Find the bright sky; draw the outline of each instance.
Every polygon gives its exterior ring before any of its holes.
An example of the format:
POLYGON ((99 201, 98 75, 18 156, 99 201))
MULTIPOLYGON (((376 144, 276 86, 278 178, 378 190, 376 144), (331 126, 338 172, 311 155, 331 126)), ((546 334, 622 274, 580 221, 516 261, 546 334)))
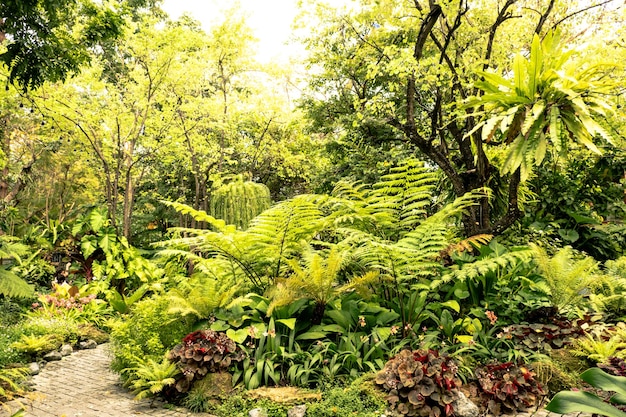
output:
MULTIPOLYGON (((245 13, 248 24, 254 31, 254 36, 259 38, 257 59, 261 62, 280 61, 287 61, 290 56, 294 55, 294 46, 290 48, 286 45, 290 38, 291 32, 291 25, 298 11, 297 6, 297 0, 238 0, 245 13)), ((231 0, 164 0, 162 6, 172 19, 178 18, 182 13, 187 12, 195 19, 201 22, 204 29, 208 30, 213 22, 218 22, 222 20, 222 12, 234 6, 235 2, 231 0)))

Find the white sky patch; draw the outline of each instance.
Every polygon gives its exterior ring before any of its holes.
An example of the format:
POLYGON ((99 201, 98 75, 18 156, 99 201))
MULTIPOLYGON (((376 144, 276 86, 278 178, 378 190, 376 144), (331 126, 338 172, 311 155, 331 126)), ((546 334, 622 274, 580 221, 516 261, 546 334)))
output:
MULTIPOLYGON (((288 45, 292 31, 291 25, 298 12, 297 0, 238 0, 248 24, 252 29, 255 37, 259 39, 257 46, 257 59, 262 63, 268 63, 272 61, 287 62, 290 58, 295 56, 302 47, 294 44, 288 45)), ((172 19, 176 19, 181 15, 186 12, 201 23, 203 28, 208 31, 213 23, 223 21, 223 12, 233 7, 236 3, 231 0, 164 0, 162 6, 172 19)))

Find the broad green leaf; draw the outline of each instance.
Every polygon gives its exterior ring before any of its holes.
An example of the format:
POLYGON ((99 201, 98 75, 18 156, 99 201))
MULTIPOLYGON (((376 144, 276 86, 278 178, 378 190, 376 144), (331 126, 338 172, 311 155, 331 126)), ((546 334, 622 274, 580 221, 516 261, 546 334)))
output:
POLYGON ((289 328, 291 330, 293 330, 295 327, 296 322, 296 318, 291 318, 287 319, 277 319, 276 321, 283 324, 289 328))
POLYGON ((562 414, 575 413, 579 412, 599 414, 608 417, 626 417, 626 413, 621 411, 590 393, 582 391, 564 391, 556 394, 555 396, 546 407, 546 410, 562 414))
POLYGON ((524 97, 526 92, 526 82, 527 78, 526 69, 526 60, 523 55, 517 54, 514 59, 513 67, 514 71, 515 81, 515 91, 518 96, 524 97))
POLYGON ((87 258, 92 254, 94 253, 97 248, 97 240, 96 236, 92 235, 85 235, 81 240, 81 245, 80 243, 82 253, 85 258, 87 258))
POLYGON ((462 343, 466 344, 473 340, 473 336, 469 335, 457 335, 456 338, 460 343, 462 343))
POLYGON ((451 309, 458 313, 460 312, 460 304, 455 300, 451 300, 443 302, 440 304, 442 307, 446 307, 451 309))
POLYGON ((611 391, 621 395, 626 395, 626 377, 623 377, 611 375, 598 368, 590 368, 581 374, 580 376, 582 380, 597 388, 607 391, 611 391))
POLYGON ((532 42, 529 62, 528 63, 528 97, 532 98, 536 95, 537 91, 537 86, 542 69, 543 57, 542 52, 542 48, 538 34, 535 34, 532 42))
POLYGON ((296 337, 297 340, 313 340, 317 339, 319 340, 323 339, 327 336, 327 332, 321 332, 309 331, 311 332, 306 332, 301 334, 296 337))
POLYGON ((236 343, 241 344, 247 339, 249 335, 249 331, 246 327, 242 329, 235 330, 233 329, 229 329, 226 331, 226 335, 231 339, 236 342, 236 343))
POLYGON ((535 164, 537 165, 541 164, 541 163, 545 157, 545 156, 547 149, 547 141, 545 136, 542 132, 538 137, 535 153, 534 160, 535 158, 535 164))

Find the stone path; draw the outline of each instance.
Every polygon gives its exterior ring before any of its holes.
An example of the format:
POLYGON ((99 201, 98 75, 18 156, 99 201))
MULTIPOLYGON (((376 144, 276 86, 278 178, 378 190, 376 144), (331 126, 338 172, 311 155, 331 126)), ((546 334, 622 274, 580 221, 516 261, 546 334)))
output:
POLYGON ((25 417, 114 417, 137 416, 170 417, 201 416, 210 416, 207 414, 191 413, 184 409, 177 408, 167 409, 162 403, 151 404, 151 400, 136 401, 128 390, 122 387, 118 376, 109 369, 111 359, 109 355, 108 346, 105 344, 93 349, 78 351, 60 361, 48 363, 39 374, 32 377, 34 391, 18 401, 13 401, 0 407, 0 417, 8 417, 21 408, 25 409, 25 417), (10 409, 4 407, 8 405, 10 409))
MULTIPOLYGON (((136 401, 128 390, 122 387, 118 376, 109 369, 111 360, 107 344, 103 344, 94 349, 79 351, 56 362, 50 362, 32 380, 34 390, 24 398, 0 406, 0 417, 8 417, 21 408, 25 409, 25 417, 115 417, 138 416, 167 417, 213 417, 208 414, 190 412, 184 409, 173 407, 167 409, 165 404, 157 402, 152 404, 150 400, 136 401)), ((506 417, 560 417, 561 415, 539 410, 537 411, 510 415, 506 417)), ((583 414, 573 414, 568 417, 587 416, 583 414)))

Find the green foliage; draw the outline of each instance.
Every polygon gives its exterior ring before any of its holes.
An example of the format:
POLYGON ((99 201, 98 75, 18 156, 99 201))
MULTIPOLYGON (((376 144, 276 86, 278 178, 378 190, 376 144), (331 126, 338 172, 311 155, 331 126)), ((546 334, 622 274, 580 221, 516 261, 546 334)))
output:
POLYGON ((384 413, 386 407, 386 403, 380 392, 375 390, 371 381, 360 379, 345 387, 335 387, 324 390, 321 401, 307 405, 307 416, 314 417, 333 417, 339 415, 359 417, 376 417, 384 413))
POLYGON ((170 302, 170 307, 169 312, 172 314, 177 314, 183 317, 190 316, 194 316, 198 319, 207 319, 215 309, 226 307, 233 300, 234 296, 240 289, 237 285, 230 281, 226 280, 221 281, 202 272, 196 272, 188 279, 181 281, 177 287, 169 290, 167 295, 170 302))
POLYGON ((20 323, 18 327, 20 332, 27 336, 44 337, 51 335, 58 338, 62 341, 74 344, 78 340, 79 328, 79 323, 75 318, 66 315, 62 316, 48 317, 39 315, 33 311, 24 322, 20 323))
POLYGON ((259 214, 269 208, 271 204, 270 191, 265 185, 249 181, 244 182, 242 177, 240 177, 222 186, 212 193, 211 200, 211 213, 214 217, 225 220, 229 224, 235 225, 241 229, 246 229, 250 221, 259 214))
MULTIPOLYGON (((26 281, 7 269, 4 265, 0 265, 0 294, 9 297, 27 298, 33 294, 33 288, 26 281)), ((28 248, 24 245, 17 242, 18 239, 4 234, 0 234, 0 259, 13 259, 18 258, 28 252, 28 248)))
POLYGON ((167 358, 163 358, 160 363, 151 358, 147 358, 139 363, 136 367, 123 370, 122 373, 129 373, 132 375, 129 381, 136 399, 143 399, 157 395, 167 387, 172 385, 176 382, 176 378, 181 372, 179 368, 175 364, 170 362, 167 358))
POLYGON ((427 412, 431 415, 450 415, 454 413, 452 403, 456 398, 461 382, 457 376, 458 366, 452 359, 433 350, 402 350, 386 364, 384 369, 377 374, 375 381, 388 394, 386 398, 390 405, 390 408, 401 415, 412 415, 427 412))
MULTIPOLYGON (((546 410, 563 414, 575 412, 583 412, 596 414, 609 417, 625 417, 626 413, 622 412, 614 406, 602 400, 593 394, 583 391, 563 391, 555 395, 555 396, 546 407, 546 410)), ((626 404, 626 377, 619 377, 610 375, 598 368, 591 368, 581 374, 581 379, 594 387, 607 391, 616 393, 611 397, 611 401, 615 404, 626 404)))
POLYGON ((128 368, 134 368, 145 359, 151 359, 158 361, 186 335, 190 332, 191 326, 188 322, 180 321, 168 314, 169 303, 166 297, 158 295, 153 295, 136 303, 130 314, 112 323, 111 342, 114 356, 112 368, 118 371, 128 368))
POLYGON ((148 5, 149 1, 135 1, 121 2, 108 6, 92 1, 80 2, 73 0, 52 1, 46 0, 39 0, 28 4, 18 3, 3 3, 0 12, 3 16, 14 16, 4 24, 3 32, 9 35, 6 48, 0 56, 0 61, 10 69, 10 81, 19 84, 24 90, 37 88, 47 81, 63 81, 70 75, 79 71, 80 67, 89 62, 88 49, 102 45, 121 36, 125 24, 124 19, 132 8, 148 5))
POLYGON ((527 179, 535 167, 542 163, 548 149, 548 144, 552 145, 560 156, 566 156, 570 148, 568 140, 575 141, 600 154, 593 140, 599 136, 610 143, 612 138, 596 119, 604 118, 613 110, 603 96, 613 87, 602 80, 604 73, 603 68, 590 66, 582 70, 570 60, 575 50, 564 52, 559 32, 547 33, 541 41, 539 34, 534 35, 528 59, 519 53, 515 58, 513 65, 513 77, 508 79, 492 72, 483 71, 478 73, 482 80, 474 84, 486 94, 471 103, 473 107, 484 106, 488 114, 498 113, 481 124, 483 141, 508 144, 507 155, 501 172, 511 174, 520 169, 522 182, 527 179), (501 137, 496 135, 499 130, 501 137))
POLYGON ((21 394, 25 391, 20 384, 25 381, 28 375, 28 368, 0 368, 0 401, 10 400, 17 394, 21 394))
POLYGON ((62 346, 63 341, 62 337, 54 334, 49 334, 41 336, 30 336, 24 334, 19 341, 13 343, 11 346, 16 349, 30 354, 37 355, 49 352, 57 349, 62 346))
POLYGON ((584 357, 595 363, 607 363, 611 357, 615 357, 626 358, 626 333, 610 332, 607 334, 599 334, 589 333, 576 339, 572 347, 572 353, 578 356, 584 357))
POLYGON ((599 271, 597 262, 593 258, 586 256, 576 257, 571 247, 561 248, 551 257, 546 250, 537 245, 530 244, 545 285, 545 291, 550 298, 552 305, 561 311, 577 312, 584 308, 585 300, 584 295, 593 293, 602 288, 603 283, 608 278, 599 271))

